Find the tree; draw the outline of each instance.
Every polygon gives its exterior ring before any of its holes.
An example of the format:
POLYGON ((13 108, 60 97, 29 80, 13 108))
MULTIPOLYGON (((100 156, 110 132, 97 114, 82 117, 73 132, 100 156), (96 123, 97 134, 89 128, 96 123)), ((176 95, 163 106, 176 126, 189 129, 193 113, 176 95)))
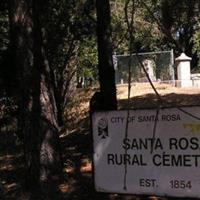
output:
POLYGON ((102 108, 105 110, 112 110, 117 109, 116 91, 115 80, 115 73, 113 65, 112 56, 111 32, 111 24, 110 11, 110 7, 109 0, 96 0, 97 20, 97 32, 98 54, 98 64, 99 76, 100 90, 102 97, 102 108))
POLYGON ((195 26, 195 30, 192 38, 191 41, 193 44, 193 46, 192 53, 197 55, 198 61, 197 68, 195 69, 200 70, 200 51, 199 53, 200 45, 200 22, 198 22, 195 26))
POLYGON ((87 38, 82 42, 81 42, 79 50, 77 59, 78 67, 77 74, 79 79, 79 84, 83 84, 83 81, 86 79, 91 80, 92 83, 96 83, 98 79, 97 59, 97 47, 96 38, 95 40, 93 36, 92 38, 87 38))
POLYGON ((10 50, 12 53, 12 59, 14 59, 14 63, 11 67, 16 70, 18 79, 18 100, 19 112, 18 125, 20 134, 23 138, 26 170, 26 184, 31 191, 37 190, 43 193, 46 199, 50 198, 52 194, 52 189, 48 190, 45 186, 52 185, 54 175, 58 175, 61 169, 62 164, 61 161, 57 121, 55 100, 52 83, 50 77, 50 71, 45 49, 44 47, 45 31, 42 21, 42 15, 45 11, 48 2, 45 1, 41 2, 37 0, 9 0, 9 7, 10 31, 10 50))
POLYGON ((173 48, 176 55, 180 54, 183 50, 187 55, 192 56, 192 67, 193 69, 197 67, 198 57, 197 51, 195 49, 196 44, 197 40, 196 41, 194 36, 198 29, 199 14, 200 2, 195 0, 188 1, 188 0, 179 1, 177 0, 172 1, 168 0, 151 0, 147 1, 140 1, 143 6, 145 15, 147 21, 152 21, 158 28, 159 35, 161 36, 156 43, 157 46, 160 42, 160 48, 173 48))
MULTIPOLYGON (((74 93, 76 90, 76 80, 77 71, 83 71, 88 67, 83 64, 82 60, 84 59, 81 51, 85 48, 87 48, 87 42, 90 41, 93 43, 95 32, 96 22, 93 17, 94 13, 94 5, 93 0, 88 0, 84 1, 80 0, 71 0, 67 1, 53 1, 49 2, 48 10, 46 10, 46 15, 45 26, 48 33, 46 40, 47 57, 49 61, 51 72, 53 78, 55 98, 58 111, 58 121, 60 126, 64 125, 65 120, 64 116, 64 112, 68 102, 69 102, 73 99, 74 93)), ((84 57, 86 57, 85 53, 84 57)))
POLYGON ((8 43, 8 28, 7 30, 8 24, 8 18, 7 14, 8 15, 6 3, 5 1, 1 1, 0 4, 0 60, 1 58, 1 52, 6 49, 7 49, 8 43))
MULTIPOLYGON (((11 79, 10 71, 8 63, 10 62, 8 58, 9 56, 8 45, 9 47, 9 33, 8 26, 9 28, 8 17, 7 2, 4 0, 0 2, 0 67, 0 95, 6 94, 4 93, 6 92, 8 96, 8 89, 10 92, 10 87, 14 81, 12 82, 10 81, 11 79)), ((14 80, 14 78, 12 77, 13 79, 11 80, 14 80)))
POLYGON ((181 1, 181 2, 177 0, 173 1, 166 0, 162 0, 160 5, 161 11, 161 19, 162 25, 165 31, 167 31, 169 36, 174 39, 178 45, 178 46, 177 50, 182 51, 184 51, 187 55, 192 56, 192 67, 195 68, 197 67, 198 59, 198 55, 196 50, 195 49, 195 44, 196 40, 194 40, 195 34, 198 29, 197 25, 199 20, 199 16, 200 2, 198 1, 193 0, 189 1, 185 0, 181 1))

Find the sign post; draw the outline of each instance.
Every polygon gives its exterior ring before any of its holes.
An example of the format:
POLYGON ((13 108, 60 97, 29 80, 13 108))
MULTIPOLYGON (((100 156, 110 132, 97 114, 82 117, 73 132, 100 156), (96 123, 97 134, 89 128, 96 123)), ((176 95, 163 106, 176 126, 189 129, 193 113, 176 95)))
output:
POLYGON ((93 157, 95 185, 97 191, 101 192, 116 193, 165 196, 188 197, 200 198, 200 111, 200 107, 185 107, 180 109, 176 108, 172 108, 160 109, 158 115, 156 115, 157 110, 131 110, 127 120, 127 111, 119 111, 97 112, 92 115, 93 132, 93 144, 94 150, 93 157), (125 135, 126 123, 128 119, 128 131, 125 135), (156 130, 155 128, 156 121, 156 130))

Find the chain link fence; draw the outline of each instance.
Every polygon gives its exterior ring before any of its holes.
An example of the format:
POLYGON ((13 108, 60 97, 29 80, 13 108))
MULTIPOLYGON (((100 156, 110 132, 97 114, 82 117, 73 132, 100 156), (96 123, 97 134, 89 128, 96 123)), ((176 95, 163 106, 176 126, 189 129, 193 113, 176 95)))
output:
POLYGON ((151 81, 156 82, 156 81, 161 82, 174 84, 175 80, 174 71, 174 57, 173 50, 169 50, 171 51, 167 51, 151 52, 141 53, 129 55, 113 55, 113 60, 115 68, 116 79, 116 84, 127 84, 128 82, 129 70, 129 64, 131 67, 131 83, 138 82, 147 82, 148 80, 144 72, 140 63, 142 62, 151 80, 151 81))

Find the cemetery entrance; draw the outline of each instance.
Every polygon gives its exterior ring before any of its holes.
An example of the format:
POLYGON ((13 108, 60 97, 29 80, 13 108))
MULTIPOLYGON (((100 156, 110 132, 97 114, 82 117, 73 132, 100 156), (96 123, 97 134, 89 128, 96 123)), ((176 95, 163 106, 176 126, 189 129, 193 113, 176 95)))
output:
POLYGON ((94 174, 96 190, 102 192, 132 194, 153 195, 166 196, 189 197, 200 198, 200 193, 199 189, 200 185, 200 117, 200 107, 184 107, 180 108, 168 108, 156 110, 147 109, 145 110, 130 110, 129 116, 126 111, 119 111, 97 112, 92 115, 93 129, 93 140, 94 152, 93 156, 94 164, 94 174))

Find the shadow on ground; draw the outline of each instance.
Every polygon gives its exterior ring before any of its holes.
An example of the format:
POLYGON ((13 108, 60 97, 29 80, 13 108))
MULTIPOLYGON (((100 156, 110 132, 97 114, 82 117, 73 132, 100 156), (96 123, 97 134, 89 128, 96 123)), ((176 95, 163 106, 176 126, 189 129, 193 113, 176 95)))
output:
POLYGON ((130 98, 130 102, 129 106, 128 103, 127 99, 120 100, 118 101, 119 109, 127 109, 128 107, 133 109, 144 108, 155 108, 159 105, 161 105, 164 107, 168 107, 187 106, 196 106, 200 105, 200 94, 183 94, 172 93, 168 94, 160 96, 161 97, 161 101, 159 101, 159 98, 155 95, 157 94, 148 94, 140 96, 138 96, 130 98))
MULTIPOLYGON (((91 166, 92 152, 92 141, 90 131, 90 121, 88 115, 82 119, 70 130, 64 130, 60 136, 61 140, 64 166, 63 171, 63 179, 58 184, 59 190, 62 195, 54 199, 84 200, 128 200, 163 199, 178 199, 176 198, 137 197, 132 195, 104 194, 95 192, 91 166)), ((17 138, 13 132, 1 131, 0 136, 0 188, 2 189, 1 194, 4 194, 4 197, 0 195, 0 199, 17 200, 27 200, 31 198, 23 191, 23 183, 24 175, 22 147, 20 143, 17 142, 17 138)), ((196 105, 200 104, 200 95, 191 95, 170 93, 162 97, 165 106, 169 107, 174 106, 183 106, 196 105)), ((138 96, 130 99, 130 108, 149 108, 156 107, 158 102, 156 96, 152 94, 146 94, 148 95, 138 96)), ((119 109, 125 109, 128 107, 127 100, 119 100, 119 109)))

